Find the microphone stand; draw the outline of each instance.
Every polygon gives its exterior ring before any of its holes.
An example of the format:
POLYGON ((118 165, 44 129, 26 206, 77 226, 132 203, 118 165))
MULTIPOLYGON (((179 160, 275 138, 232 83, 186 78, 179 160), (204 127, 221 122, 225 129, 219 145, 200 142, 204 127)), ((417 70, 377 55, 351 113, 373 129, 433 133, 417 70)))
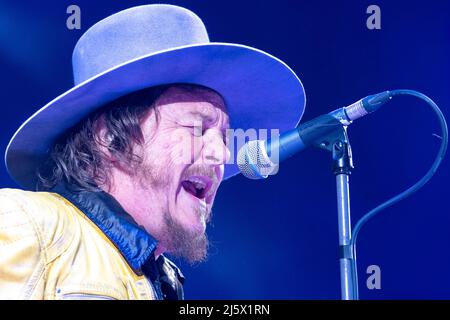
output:
POLYGON ((336 125, 334 129, 326 136, 318 141, 315 146, 332 152, 333 166, 333 172, 336 176, 337 196, 338 219, 339 239, 339 245, 341 289, 341 296, 342 300, 358 300, 358 286, 356 272, 353 267, 352 260, 357 258, 351 245, 351 238, 352 234, 351 229, 350 208, 349 177, 353 168, 352 156, 351 149, 346 130, 347 127, 343 125, 336 125))

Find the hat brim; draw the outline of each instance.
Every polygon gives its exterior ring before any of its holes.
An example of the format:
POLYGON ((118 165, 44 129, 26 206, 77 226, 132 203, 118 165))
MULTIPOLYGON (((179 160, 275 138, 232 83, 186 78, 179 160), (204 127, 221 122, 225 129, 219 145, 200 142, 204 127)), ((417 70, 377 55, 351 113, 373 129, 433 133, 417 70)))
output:
MULTIPOLYGON (((35 190, 37 182, 36 171, 46 158, 56 140, 65 132, 77 124, 95 110, 119 97, 138 90, 158 85, 174 83, 190 83, 208 87, 220 93, 225 101, 232 128, 249 129, 278 129, 281 133, 296 126, 303 115, 305 104, 305 93, 301 81, 291 69, 282 61, 263 51, 243 45, 226 43, 205 43, 174 48, 139 57, 108 70, 79 84, 50 102, 31 116, 16 132, 7 146, 5 157, 6 166, 10 175, 18 184, 27 189, 35 190)), ((240 173, 236 164, 226 164, 224 180, 240 173)))

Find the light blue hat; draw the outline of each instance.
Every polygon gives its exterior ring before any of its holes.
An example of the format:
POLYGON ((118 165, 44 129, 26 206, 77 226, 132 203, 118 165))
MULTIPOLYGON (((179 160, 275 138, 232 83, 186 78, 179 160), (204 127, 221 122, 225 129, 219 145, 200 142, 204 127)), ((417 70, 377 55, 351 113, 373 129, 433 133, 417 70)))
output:
MULTIPOLYGON (((100 107, 117 98, 138 90, 158 85, 176 83, 191 83, 211 88, 221 94, 226 103, 232 128, 278 129, 282 132, 295 127, 303 114, 305 103, 304 89, 298 77, 284 62, 261 50, 238 44, 210 42, 204 25, 200 18, 187 9, 171 5, 156 4, 133 7, 110 16, 97 23, 85 32, 75 46, 72 60, 75 86, 50 102, 26 120, 16 132, 9 143, 5 156, 6 166, 11 177, 24 188, 34 190, 37 182, 37 170, 47 158, 54 143, 64 133, 100 107)), ((226 164, 225 179, 238 173, 237 164, 226 164)))

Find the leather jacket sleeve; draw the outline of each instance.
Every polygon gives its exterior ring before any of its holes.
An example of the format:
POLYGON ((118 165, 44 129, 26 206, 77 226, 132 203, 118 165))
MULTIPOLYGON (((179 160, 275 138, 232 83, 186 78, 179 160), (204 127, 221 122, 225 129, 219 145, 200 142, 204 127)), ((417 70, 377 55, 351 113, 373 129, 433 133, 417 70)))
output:
POLYGON ((43 246, 42 240, 37 229, 38 227, 24 207, 27 203, 22 202, 19 196, 9 189, 2 189, 0 192, 0 299, 43 299, 44 283, 45 259, 43 250, 41 250, 43 246))

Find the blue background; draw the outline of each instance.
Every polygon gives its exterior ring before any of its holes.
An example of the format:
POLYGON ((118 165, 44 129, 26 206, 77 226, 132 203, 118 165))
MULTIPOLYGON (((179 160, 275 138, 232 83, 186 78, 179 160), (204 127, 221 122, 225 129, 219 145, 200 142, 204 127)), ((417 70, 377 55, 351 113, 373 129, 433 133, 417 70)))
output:
MULTIPOLYGON (((259 48, 281 58, 297 72, 306 89, 307 104, 303 122, 376 92, 398 88, 416 89, 432 97, 448 117, 450 100, 450 1, 264 1, 213 0, 165 1, 184 6, 194 11, 204 20, 212 41, 241 43, 259 48), (372 3, 381 7, 381 30, 368 30, 366 9, 372 3)), ((338 234, 334 179, 329 153, 311 148, 282 164, 279 174, 265 181, 252 181, 239 176, 223 183, 216 199, 213 224, 209 230, 212 247, 209 261, 193 267, 181 264, 186 277, 186 299, 340 299, 338 252, 338 234)), ((122 9, 152 1, 41 1, 5 2, 0 1, 0 80, 1 86, 0 149, 4 150, 12 134, 29 115, 72 86, 71 53, 76 41, 87 28, 99 20, 122 9), (71 3, 81 7, 82 30, 67 30, 66 25, 66 9, 71 3)), ((449 191, 450 165, 447 157, 434 178, 414 196, 386 210, 363 229, 358 240, 358 257, 360 293, 362 299, 450 299, 450 220, 449 191), (381 267, 381 290, 368 290, 366 268, 373 263, 381 267)), ((435 116, 425 104, 412 98, 398 98, 379 112, 357 122, 348 129, 356 167, 351 177, 351 198, 353 222, 375 206, 412 184, 424 174, 434 158, 440 141, 431 134, 440 132, 435 116)), ((16 187, 1 165, 0 184, 4 187, 16 187)))

